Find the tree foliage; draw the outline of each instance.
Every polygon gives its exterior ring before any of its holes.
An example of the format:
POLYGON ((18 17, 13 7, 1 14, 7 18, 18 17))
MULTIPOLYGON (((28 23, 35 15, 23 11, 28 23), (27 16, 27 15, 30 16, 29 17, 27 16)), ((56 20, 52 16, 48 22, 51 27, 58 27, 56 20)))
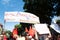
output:
POLYGON ((60 23, 60 20, 57 20, 57 23, 60 23))
POLYGON ((15 27, 16 28, 20 28, 23 27, 19 24, 16 24, 15 27))
MULTIPOLYGON (((53 9, 53 4, 52 3, 55 2, 55 0, 52 1, 52 0, 49 1, 49 0, 23 0, 26 3, 24 4, 24 10, 25 10, 25 12, 29 12, 34 14, 40 17, 40 21, 41 23, 47 23, 50 24, 51 23, 51 17, 53 17, 55 14, 51 13, 53 9)), ((57 2, 59 2, 59 0, 56 0, 57 2)), ((58 14, 59 14, 59 13, 58 14)), ((57 14, 56 15, 57 15, 57 14)))
POLYGON ((22 32, 23 34, 25 30, 22 25, 23 24, 16 24, 15 27, 16 29, 17 27, 18 35, 22 35, 22 32))
POLYGON ((6 31, 6 36, 9 38, 12 33, 11 31, 7 30, 6 31))

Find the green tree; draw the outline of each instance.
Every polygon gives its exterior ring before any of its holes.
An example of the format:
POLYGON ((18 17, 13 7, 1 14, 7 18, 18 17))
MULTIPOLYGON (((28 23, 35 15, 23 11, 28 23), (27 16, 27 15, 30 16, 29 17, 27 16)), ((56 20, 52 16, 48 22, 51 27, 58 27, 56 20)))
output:
POLYGON ((23 24, 17 24, 16 23, 15 28, 17 28, 18 32, 18 35, 22 35, 22 32, 23 34, 25 30, 22 25, 23 24))
POLYGON ((15 27, 16 28, 21 28, 21 25, 20 24, 16 24, 15 27))
POLYGON ((12 33, 12 32, 8 30, 4 31, 6 32, 6 36, 9 38, 12 33))
MULTIPOLYGON (((52 13, 52 10, 53 10, 53 4, 52 3, 56 1, 59 2, 59 0, 54 0, 54 1, 51 0, 23 0, 25 2, 24 7, 23 7, 25 11, 25 12, 29 12, 32 13, 36 15, 39 16, 40 20, 41 23, 47 23, 50 24, 51 23, 51 17, 53 17, 56 14, 52 13)), ((59 13, 58 13, 59 14, 59 13)), ((56 15, 57 15, 57 14, 56 15)))

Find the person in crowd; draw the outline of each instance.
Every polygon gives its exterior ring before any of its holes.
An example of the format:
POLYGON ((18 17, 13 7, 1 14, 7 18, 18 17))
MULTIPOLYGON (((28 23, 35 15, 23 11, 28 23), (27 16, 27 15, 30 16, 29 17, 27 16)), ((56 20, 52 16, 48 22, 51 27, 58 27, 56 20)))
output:
POLYGON ((25 40, 25 36, 23 35, 21 35, 17 37, 16 40, 25 40))
POLYGON ((18 36, 18 32, 16 26, 13 30, 12 35, 13 33, 13 38, 16 40, 16 39, 18 36))
POLYGON ((9 39, 7 40, 16 40, 13 38, 13 34, 11 32, 9 39))
POLYGON ((3 35, 0 35, 0 40, 3 40, 3 35))
POLYGON ((3 35, 2 34, 3 30, 3 26, 4 25, 0 24, 0 40, 3 40, 3 35))
POLYGON ((33 37, 34 37, 35 33, 35 29, 34 31, 33 27, 30 26, 30 28, 28 34, 33 37))
POLYGON ((5 32, 3 30, 3 40, 8 40, 5 32))
POLYGON ((58 36, 59 34, 60 36, 60 23, 57 19, 56 23, 52 23, 50 26, 51 28, 52 40, 57 40, 58 36))
POLYGON ((4 25, 0 24, 0 34, 2 34, 3 30, 3 26, 4 25))

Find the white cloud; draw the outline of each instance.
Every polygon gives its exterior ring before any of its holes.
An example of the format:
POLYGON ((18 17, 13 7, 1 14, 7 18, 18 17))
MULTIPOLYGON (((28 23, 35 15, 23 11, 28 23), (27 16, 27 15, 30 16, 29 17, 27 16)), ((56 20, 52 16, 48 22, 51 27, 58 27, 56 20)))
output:
POLYGON ((2 4, 9 4, 10 0, 2 0, 2 4))

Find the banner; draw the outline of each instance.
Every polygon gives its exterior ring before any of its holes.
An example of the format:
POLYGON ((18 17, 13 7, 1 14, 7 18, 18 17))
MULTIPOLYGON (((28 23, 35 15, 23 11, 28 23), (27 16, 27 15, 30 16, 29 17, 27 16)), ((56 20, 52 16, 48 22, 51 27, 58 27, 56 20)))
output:
POLYGON ((17 22, 30 23, 41 23, 39 21, 39 17, 38 17, 35 15, 30 13, 24 12, 5 12, 4 20, 7 22, 17 22))

